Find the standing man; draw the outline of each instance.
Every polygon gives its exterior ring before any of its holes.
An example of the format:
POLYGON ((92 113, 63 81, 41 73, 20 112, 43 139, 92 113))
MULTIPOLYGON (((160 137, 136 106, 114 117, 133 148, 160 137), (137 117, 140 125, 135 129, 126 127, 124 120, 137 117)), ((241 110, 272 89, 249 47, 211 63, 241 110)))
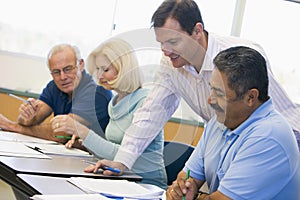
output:
MULTIPOLYGON (((101 136, 104 136, 104 131, 109 120, 107 109, 108 104, 112 96, 111 92, 106 90, 102 87, 97 85, 89 74, 87 74, 84 68, 84 61, 81 57, 79 49, 75 46, 67 44, 60 44, 53 47, 50 51, 47 57, 47 64, 51 73, 53 80, 49 82, 37 100, 30 98, 29 100, 29 104, 24 103, 19 107, 20 115, 17 122, 13 122, 9 120, 2 115, 0 115, 0 127, 5 130, 12 131, 28 135, 51 140, 65 142, 65 140, 55 138, 55 136, 50 123, 42 124, 43 121, 53 113, 54 116, 64 114, 68 114, 78 121, 92 129, 101 136)), ((59 124, 55 124, 56 127, 61 125, 59 124)))
POLYGON ((177 178, 167 190, 167 200, 180 200, 186 194, 186 200, 201 199, 219 200, 242 199, 265 199, 280 200, 284 199, 295 200, 300 199, 300 158, 297 144, 292 130, 285 118, 273 107, 273 99, 268 96, 268 76, 265 59, 255 50, 247 47, 239 46, 227 49, 219 53, 214 60, 215 67, 210 80, 210 94, 208 98, 208 102, 216 114, 208 123, 202 136, 197 146, 177 178), (197 193, 206 180, 209 190, 209 194, 197 193), (190 178, 186 181, 186 174, 189 170, 190 178))
MULTIPOLYGON (((152 19, 154 29, 157 41, 161 44, 162 51, 172 64, 173 68, 168 64, 164 64, 158 71, 154 88, 149 94, 143 105, 135 114, 132 125, 127 129, 118 152, 113 161, 102 160, 102 164, 120 168, 124 170, 131 167, 139 156, 164 126, 178 107, 180 98, 183 98, 192 109, 194 111, 206 121, 210 120, 214 115, 214 111, 207 102, 210 91, 209 81, 211 77, 213 68, 212 59, 221 51, 230 47, 242 45, 252 47, 262 54, 266 60, 269 77, 269 91, 276 109, 284 116, 291 125, 298 140, 298 146, 300 142, 299 130, 300 132, 300 125, 298 122, 300 118, 300 113, 299 109, 287 96, 272 74, 268 60, 262 48, 253 42, 233 37, 222 37, 205 30, 200 11, 196 3, 192 0, 165 0, 153 14, 152 19)), ((109 175, 112 172, 106 171, 104 173, 109 175)))

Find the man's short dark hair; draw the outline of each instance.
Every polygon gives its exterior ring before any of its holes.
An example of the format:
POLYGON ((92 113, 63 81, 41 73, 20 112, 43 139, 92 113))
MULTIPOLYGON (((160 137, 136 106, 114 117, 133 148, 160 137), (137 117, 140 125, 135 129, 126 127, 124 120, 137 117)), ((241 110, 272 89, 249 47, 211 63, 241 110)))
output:
POLYGON ((165 0, 154 13, 151 20, 152 25, 154 28, 158 28, 163 26, 168 18, 172 18, 178 21, 182 29, 183 30, 187 32, 188 34, 192 35, 195 26, 198 22, 202 23, 204 30, 204 24, 198 5, 192 0, 165 0))
POLYGON ((228 80, 228 84, 229 88, 235 91, 238 98, 242 98, 245 93, 250 89, 254 88, 258 90, 259 94, 258 99, 264 103, 268 98, 268 75, 267 71, 266 62, 263 56, 257 51, 251 48, 242 46, 237 46, 229 48, 218 53, 218 55, 214 58, 213 62, 215 66, 219 71, 227 76, 228 80))

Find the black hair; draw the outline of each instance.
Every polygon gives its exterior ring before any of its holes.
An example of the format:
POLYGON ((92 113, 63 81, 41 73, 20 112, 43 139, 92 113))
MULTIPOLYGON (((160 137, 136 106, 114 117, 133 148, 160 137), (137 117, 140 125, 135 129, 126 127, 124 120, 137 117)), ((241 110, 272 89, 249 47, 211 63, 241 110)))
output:
POLYGON ((152 25, 154 28, 158 27, 158 28, 163 26, 168 18, 172 18, 178 21, 182 29, 183 30, 187 32, 188 34, 192 35, 195 26, 198 22, 202 23, 204 30, 204 24, 198 5, 192 0, 165 0, 154 13, 151 20, 152 25))
POLYGON ((213 62, 215 66, 219 71, 227 76, 228 80, 228 85, 230 89, 234 90, 238 98, 242 98, 245 93, 250 89, 254 88, 258 90, 259 94, 258 99, 263 102, 269 99, 268 92, 268 84, 269 84, 267 71, 266 62, 263 56, 257 51, 251 48, 242 46, 235 46, 237 47, 232 47, 218 53, 218 55, 214 58, 213 62))

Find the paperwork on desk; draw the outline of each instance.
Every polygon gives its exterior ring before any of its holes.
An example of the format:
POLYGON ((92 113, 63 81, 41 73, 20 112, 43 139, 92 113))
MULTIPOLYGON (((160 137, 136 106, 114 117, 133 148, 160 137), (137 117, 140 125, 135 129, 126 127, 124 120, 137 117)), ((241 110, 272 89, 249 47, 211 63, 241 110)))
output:
POLYGON ((20 157, 31 158, 35 158, 50 159, 50 157, 46 155, 34 150, 30 148, 29 148, 21 142, 3 141, 0 140, 0 156, 20 157))
POLYGON ((48 140, 42 139, 35 137, 24 135, 19 133, 3 131, 0 130, 0 140, 6 141, 23 142, 33 143, 48 144, 57 144, 57 142, 48 140))
POLYGON ((69 149, 64 146, 65 145, 59 144, 45 144, 29 143, 25 143, 26 145, 43 153, 47 155, 56 155, 67 156, 86 157, 92 157, 92 155, 88 152, 79 149, 73 148, 69 149))
POLYGON ((95 193, 103 195, 110 198, 138 199, 147 200, 161 199, 163 194, 164 194, 164 190, 156 186, 147 184, 138 184, 134 182, 131 182, 127 180, 121 180, 99 179, 80 177, 70 177, 68 181, 87 193, 95 193))
POLYGON ((99 194, 71 194, 59 195, 52 194, 48 195, 35 195, 30 198, 30 199, 37 200, 111 200, 111 199, 99 194))

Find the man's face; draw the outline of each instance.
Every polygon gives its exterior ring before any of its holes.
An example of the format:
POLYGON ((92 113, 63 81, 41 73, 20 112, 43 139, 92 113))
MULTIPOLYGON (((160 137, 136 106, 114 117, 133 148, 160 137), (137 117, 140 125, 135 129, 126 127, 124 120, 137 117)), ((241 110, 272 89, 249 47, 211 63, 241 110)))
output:
POLYGON ((63 49, 65 50, 56 53, 52 55, 49 62, 50 66, 50 70, 54 81, 57 86, 62 92, 66 93, 70 96, 71 96, 73 92, 77 87, 79 84, 81 77, 81 73, 83 69, 82 65, 76 66, 76 59, 74 54, 72 50, 70 49, 63 49))
POLYGON ((189 35, 187 32, 183 31, 178 21, 169 17, 161 28, 155 28, 156 40, 161 44, 161 48, 165 56, 169 57, 172 63, 173 67, 178 68, 188 64, 192 64, 194 59, 198 59, 194 57, 200 47, 202 48, 194 38, 193 35, 189 35))
POLYGON ((207 102, 212 106, 213 110, 214 109, 217 116, 217 121, 224 124, 227 127, 233 130, 242 123, 245 119, 245 117, 248 113, 247 109, 248 109, 246 102, 243 98, 241 99, 237 98, 235 91, 229 88, 228 85, 227 76, 223 73, 216 69, 214 69, 212 75, 210 82, 211 92, 207 102))

